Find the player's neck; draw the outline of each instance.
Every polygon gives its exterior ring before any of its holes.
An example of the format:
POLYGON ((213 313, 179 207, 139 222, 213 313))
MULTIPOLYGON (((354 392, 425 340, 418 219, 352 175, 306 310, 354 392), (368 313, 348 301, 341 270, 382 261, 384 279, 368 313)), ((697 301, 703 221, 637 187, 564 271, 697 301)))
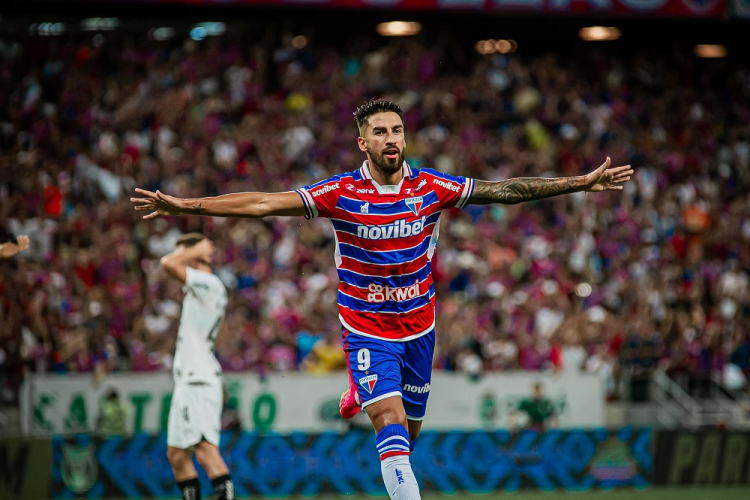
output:
POLYGON ((392 174, 387 175, 375 166, 372 162, 368 162, 369 170, 373 180, 382 186, 393 185, 398 185, 403 178, 403 166, 398 170, 392 174))
POLYGON ((201 263, 195 263, 194 268, 200 271, 206 272, 208 273, 212 273, 212 268, 209 266, 205 264, 201 263))

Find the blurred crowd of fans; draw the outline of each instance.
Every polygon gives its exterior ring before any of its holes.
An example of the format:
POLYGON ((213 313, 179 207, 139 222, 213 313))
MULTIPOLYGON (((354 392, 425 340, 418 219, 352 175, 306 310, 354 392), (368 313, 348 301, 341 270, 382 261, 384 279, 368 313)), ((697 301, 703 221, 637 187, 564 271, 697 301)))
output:
POLYGON ((0 41, 0 227, 8 234, 30 236, 30 250, 0 264, 0 378, 3 402, 14 402, 22 376, 29 372, 67 373, 170 370, 183 292, 160 270, 159 261, 184 231, 203 231, 216 242, 215 271, 230 290, 230 304, 216 353, 224 370, 325 372, 344 368, 337 308, 333 234, 328 221, 281 218, 263 220, 186 217, 143 221, 128 200, 136 186, 188 198, 232 192, 289 190, 361 165, 352 111, 370 96, 388 97, 402 105, 407 132, 407 163, 492 181, 511 177, 580 175, 597 167, 609 155, 615 165, 632 163, 636 178, 621 192, 573 195, 513 206, 484 206, 446 212, 433 266, 438 297, 436 368, 480 376, 483 371, 521 369, 605 373, 610 397, 626 397, 618 381, 644 378, 662 368, 695 392, 705 390, 714 378, 741 388, 750 372, 750 244, 750 67, 699 61, 685 54, 615 56, 597 51, 533 56, 479 56, 448 42, 354 40, 346 49, 308 47, 294 49, 286 37, 278 44, 255 45, 217 39, 173 45, 108 39, 104 44, 32 37, 24 42, 0 41))

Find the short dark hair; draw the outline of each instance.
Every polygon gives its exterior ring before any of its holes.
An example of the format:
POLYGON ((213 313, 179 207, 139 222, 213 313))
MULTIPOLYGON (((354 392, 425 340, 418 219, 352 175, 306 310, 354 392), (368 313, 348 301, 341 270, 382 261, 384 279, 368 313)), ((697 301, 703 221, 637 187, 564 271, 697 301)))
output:
POLYGON ((191 247, 205 239, 205 236, 196 232, 192 232, 181 235, 176 241, 175 246, 179 246, 181 245, 187 248, 191 247))
POLYGON ((383 112, 396 112, 403 121, 403 112, 400 106, 394 102, 383 99, 376 99, 372 98, 364 104, 357 108, 354 114, 360 134, 364 127, 368 124, 369 118, 372 115, 383 112))

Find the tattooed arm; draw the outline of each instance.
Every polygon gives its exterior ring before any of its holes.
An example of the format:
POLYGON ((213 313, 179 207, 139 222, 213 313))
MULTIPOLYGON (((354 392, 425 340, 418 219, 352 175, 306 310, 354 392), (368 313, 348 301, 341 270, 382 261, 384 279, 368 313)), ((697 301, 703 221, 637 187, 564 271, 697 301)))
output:
POLYGON ((495 182, 476 180, 473 193, 466 204, 488 204, 492 203, 513 204, 585 190, 584 177, 580 177, 546 178, 516 178, 495 182))
POLYGON ((233 193, 215 197, 184 199, 173 197, 157 191, 153 192, 137 188, 136 191, 144 198, 130 198, 131 202, 141 204, 135 206, 135 210, 145 210, 151 212, 143 218, 150 219, 162 215, 196 215, 230 217, 257 218, 276 215, 287 216, 303 216, 308 214, 301 198, 296 192, 270 193, 249 192, 243 193, 233 193))
POLYGON ((581 191, 621 190, 622 186, 618 185, 629 180, 633 171, 629 165, 610 168, 610 157, 596 170, 585 176, 552 178, 516 178, 495 182, 476 180, 474 188, 467 204, 488 204, 492 203, 513 204, 581 191))

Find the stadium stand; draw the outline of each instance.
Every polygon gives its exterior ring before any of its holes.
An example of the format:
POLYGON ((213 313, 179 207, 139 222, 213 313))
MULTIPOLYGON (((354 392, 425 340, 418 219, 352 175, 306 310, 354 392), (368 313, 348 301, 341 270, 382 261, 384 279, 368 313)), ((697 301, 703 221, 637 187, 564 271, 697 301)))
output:
POLYGON ((157 264, 182 232, 203 230, 217 245, 216 272, 230 290, 230 307, 216 351, 224 371, 328 371, 344 368, 335 296, 334 240, 327 220, 278 219, 261 221, 184 218, 143 222, 128 201, 135 185, 190 198, 249 190, 289 190, 361 165, 352 111, 371 95, 389 97, 405 108, 409 164, 495 181, 516 176, 578 175, 597 167, 608 154, 618 164, 633 163, 637 178, 619 196, 575 195, 519 206, 471 207, 446 213, 434 265, 439 306, 436 367, 476 375, 489 370, 583 370, 608 374, 610 398, 622 397, 619 381, 644 379, 653 370, 662 368, 695 393, 712 377, 750 377, 750 67, 647 51, 615 56, 596 50, 528 56, 477 56, 448 41, 435 45, 415 40, 357 43, 344 48, 283 43, 246 45, 227 39, 172 45, 109 36, 102 46, 66 37, 0 44, 0 227, 7 233, 31 237, 30 250, 0 265, 0 380, 3 403, 16 403, 20 381, 27 372, 169 371, 180 310, 180 287, 168 281, 157 264))

